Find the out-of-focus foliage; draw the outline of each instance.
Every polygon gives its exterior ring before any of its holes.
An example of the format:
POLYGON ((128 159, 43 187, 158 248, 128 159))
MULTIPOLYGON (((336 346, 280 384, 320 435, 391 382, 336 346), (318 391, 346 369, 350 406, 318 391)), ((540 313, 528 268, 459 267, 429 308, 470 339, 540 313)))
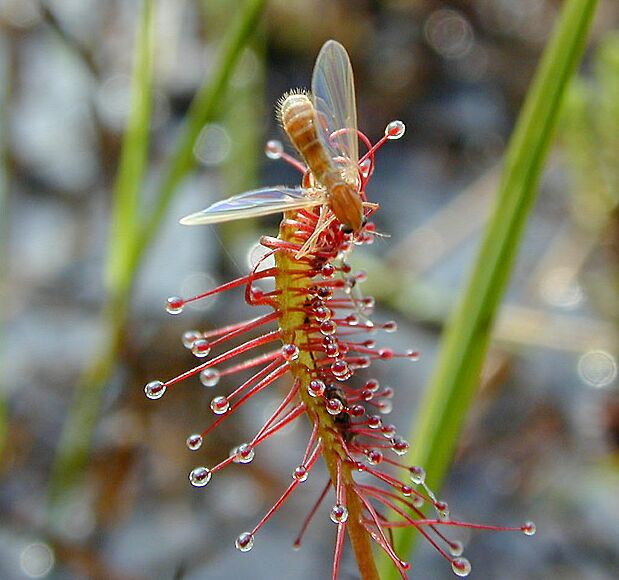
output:
POLYGON ((574 179, 570 188, 575 204, 574 217, 586 227, 599 227, 600 223, 607 220, 619 201, 619 34, 613 32, 603 40, 595 53, 592 64, 593 76, 589 79, 580 78, 574 81, 564 109, 562 133, 566 153, 569 157, 569 166, 574 179))

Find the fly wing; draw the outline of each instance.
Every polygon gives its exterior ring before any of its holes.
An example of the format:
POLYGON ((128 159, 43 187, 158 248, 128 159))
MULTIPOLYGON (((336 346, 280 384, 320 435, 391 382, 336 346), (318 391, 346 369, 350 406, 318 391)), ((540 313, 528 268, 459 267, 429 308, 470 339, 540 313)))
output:
POLYGON ((352 67, 346 50, 341 44, 333 40, 329 40, 323 46, 317 58, 312 77, 312 95, 319 128, 319 139, 338 165, 343 165, 344 175, 352 180, 357 178, 358 147, 357 122, 354 81, 352 67))
POLYGON ((180 223, 186 225, 198 225, 218 223, 266 215, 319 205, 324 202, 321 196, 311 191, 300 188, 293 188, 282 186, 253 190, 215 203, 203 210, 189 215, 181 219, 180 223))

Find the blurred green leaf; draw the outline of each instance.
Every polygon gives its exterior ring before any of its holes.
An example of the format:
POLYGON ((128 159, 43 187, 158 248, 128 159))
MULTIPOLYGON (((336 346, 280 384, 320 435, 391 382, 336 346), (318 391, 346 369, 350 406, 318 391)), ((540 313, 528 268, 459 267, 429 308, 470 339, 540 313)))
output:
POLYGON ((53 469, 49 490, 52 505, 70 487, 87 461, 93 431, 98 417, 102 389, 113 370, 121 339, 123 322, 126 318, 128 298, 120 300, 118 289, 126 287, 132 278, 126 250, 134 241, 137 234, 137 213, 148 156, 154 50, 154 35, 153 0, 143 0, 139 29, 137 35, 132 80, 131 105, 127 128, 123 140, 120 163, 114 190, 111 233, 109 245, 107 276, 108 299, 103 316, 107 333, 104 344, 96 353, 95 359, 80 378, 76 386, 74 398, 63 428, 53 469))
POLYGON ((141 192, 148 160, 150 123, 152 111, 152 94, 154 49, 153 0, 145 0, 143 7, 141 24, 136 39, 134 68, 132 78, 130 112, 122 146, 120 161, 114 191, 111 221, 111 232, 109 240, 109 253, 107 265, 107 284, 110 289, 123 285, 122 278, 129 275, 127 247, 135 237, 137 233, 141 192))
POLYGON ((224 39, 211 78, 204 83, 194 98, 183 124, 172 156, 166 165, 154 209, 142 227, 131 255, 131 269, 134 270, 140 262, 144 252, 156 234, 165 216, 179 185, 196 163, 193 150, 196 139, 205 124, 213 120, 224 97, 231 77, 244 48, 256 28, 258 20, 266 0, 247 0, 242 9, 237 9, 237 17, 231 25, 229 32, 224 39))
MULTIPOLYGON (((120 221, 112 227, 118 239, 111 240, 110 266, 108 270, 108 296, 103 313, 105 336, 91 363, 85 370, 76 387, 75 397, 64 425, 50 484, 50 505, 53 518, 55 506, 71 488, 83 471, 89 453, 93 433, 99 414, 102 392, 115 368, 126 328, 131 291, 144 254, 158 231, 179 185, 194 166, 193 145, 204 124, 213 119, 224 98, 229 81, 242 51, 254 30, 266 0, 248 0, 237 12, 235 19, 228 30, 214 67, 212 77, 206 80, 194 98, 182 126, 176 145, 166 166, 154 209, 145 220, 138 220, 139 191, 142 186, 146 160, 145 153, 150 115, 150 97, 145 94, 145 82, 152 83, 151 74, 134 68, 133 88, 139 92, 133 95, 132 102, 137 110, 129 125, 123 145, 123 151, 116 189, 114 219, 120 221)), ((137 33, 144 45, 140 50, 154 50, 150 29, 153 25, 151 0, 145 0, 141 25, 143 32, 137 33)), ((152 66, 153 55, 141 54, 145 62, 152 66)))
MULTIPOLYGON (((455 451, 465 417, 474 397, 497 310, 506 288, 523 231, 537 195, 537 184, 554 131, 560 107, 568 82, 581 59, 596 4, 596 0, 567 0, 563 5, 554 33, 545 50, 508 147, 503 175, 494 209, 470 279, 460 303, 451 317, 444 338, 438 362, 418 414, 417 426, 411 434, 413 463, 425 466, 428 474, 428 484, 436 490, 440 488, 455 451)), ((405 558, 410 553, 415 537, 415 529, 406 529, 395 534, 397 552, 405 558)), ((398 578, 393 566, 386 561, 380 578, 398 578)))

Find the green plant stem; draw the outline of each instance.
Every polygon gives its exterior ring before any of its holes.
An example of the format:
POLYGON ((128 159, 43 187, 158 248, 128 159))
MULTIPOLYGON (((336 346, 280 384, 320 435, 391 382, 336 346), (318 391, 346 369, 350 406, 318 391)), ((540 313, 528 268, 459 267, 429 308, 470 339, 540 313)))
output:
POLYGON ((152 109, 152 97, 154 45, 153 5, 152 0, 144 0, 142 25, 136 41, 136 56, 132 81, 130 115, 124 136, 112 203, 111 230, 106 276, 106 286, 112 291, 124 285, 123 277, 128 272, 126 246, 134 240, 136 230, 138 226, 140 195, 148 160, 150 124, 152 109))
MULTIPOLYGON (((537 194, 537 184, 553 134, 565 89, 582 56, 597 0, 565 0, 557 25, 544 53, 508 147, 505 166, 495 206, 472 274, 463 296, 448 325, 437 364, 419 411, 417 426, 410 435, 413 445, 412 462, 426 467, 429 485, 436 490, 440 488, 454 453, 466 414, 474 397, 497 310, 507 285, 522 234, 537 194)), ((415 537, 413 529, 396 532, 396 546, 399 554, 404 558, 410 553, 415 537)), ((380 578, 397 578, 395 569, 385 561, 380 578)))
MULTIPOLYGON (((126 216, 119 210, 112 211, 123 223, 114 227, 124 232, 128 239, 110 242, 114 249, 110 255, 108 267, 108 296, 102 319, 104 339, 91 364, 84 372, 76 386, 75 397, 64 426, 56 457, 49 489, 53 517, 54 508, 80 477, 87 462, 93 433, 99 414, 103 390, 115 369, 118 356, 121 352, 129 311, 130 294, 143 256, 160 227, 179 184, 194 166, 193 145, 203 125, 213 118, 224 97, 229 80, 237 61, 255 26, 264 4, 264 0, 248 0, 239 11, 227 35, 214 68, 212 78, 206 81, 194 98, 173 153, 166 167, 154 209, 145 221, 134 229, 130 227, 136 224, 135 215, 131 216, 136 210, 135 191, 141 191, 141 184, 122 176, 122 162, 115 191, 115 202, 125 206, 126 216), (122 179, 128 179, 129 183, 121 184, 122 179), (123 257, 117 254, 122 247, 123 257)), ((122 155, 139 166, 144 160, 145 151, 136 150, 122 155)), ((123 146, 147 147, 147 140, 139 140, 128 132, 123 146)), ((135 120, 136 126, 144 126, 144 111, 133 111, 141 120, 135 120)), ((134 75, 139 75, 143 83, 150 79, 150 75, 135 70, 134 75)), ((137 98, 132 102, 145 104, 143 100, 137 98)), ((152 54, 147 61, 152 64, 152 54)))
POLYGON ((196 140, 205 123, 213 120, 222 101, 239 57, 256 27, 258 20, 266 0, 247 0, 243 8, 239 10, 237 19, 233 22, 231 30, 223 41, 218 60, 211 79, 202 86, 192 102, 182 129, 173 155, 165 170, 158 196, 153 211, 141 228, 131 255, 132 271, 136 269, 144 254, 160 226, 179 185, 196 164, 193 149, 196 140))
POLYGON ((128 297, 123 297, 122 290, 128 282, 125 246, 131 245, 136 233, 139 198, 148 156, 154 53, 154 35, 153 0, 143 0, 139 30, 136 39, 135 60, 133 70, 130 113, 123 141, 119 167, 114 189, 111 231, 106 276, 108 295, 102 318, 104 333, 103 343, 92 363, 84 372, 77 383, 73 402, 64 425, 54 465, 49 490, 52 503, 59 499, 79 474, 87 459, 93 431, 98 415, 103 387, 113 371, 123 334, 123 323, 126 318, 128 297))

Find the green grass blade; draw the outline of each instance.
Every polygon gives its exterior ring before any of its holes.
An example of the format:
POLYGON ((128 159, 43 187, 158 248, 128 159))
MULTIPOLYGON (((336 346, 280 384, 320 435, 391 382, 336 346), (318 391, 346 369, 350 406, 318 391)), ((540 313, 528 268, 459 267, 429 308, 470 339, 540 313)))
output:
POLYGON ((153 0, 144 0, 141 23, 136 39, 134 68, 132 78, 130 112, 122 146, 120 161, 115 185, 112 212, 112 225, 106 275, 108 287, 114 288, 122 284, 121 278, 128 274, 126 246, 135 237, 138 224, 138 211, 143 180, 148 158, 150 125, 152 110, 152 96, 154 49, 153 0))
POLYGON ((214 70, 212 78, 202 86, 192 102, 177 142, 175 152, 166 167, 154 209, 142 227, 131 257, 133 265, 136 266, 158 230, 179 185, 195 164, 193 149, 197 137, 205 124, 212 121, 215 117, 239 58, 250 37, 257 27, 258 20, 266 0, 247 0, 242 10, 238 10, 238 17, 233 23, 230 32, 224 40, 214 70))
MULTIPOLYGON (((122 226, 131 238, 112 242, 124 246, 123 255, 108 269, 108 295, 103 314, 105 329, 104 341, 76 385, 75 398, 64 426, 56 457, 49 489, 51 515, 52 519, 63 498, 83 472, 88 456, 94 428, 99 415, 102 392, 115 367, 125 330, 128 314, 129 295, 143 255, 159 228, 180 182, 194 166, 193 144, 203 125, 214 117, 223 99, 227 85, 241 53, 253 32, 265 0, 249 0, 237 13, 237 17, 228 32, 212 78, 204 84, 194 99, 175 149, 167 166, 155 208, 145 223, 133 230, 129 225, 137 222, 135 200, 136 190, 119 184, 116 189, 123 197, 128 212, 120 218, 127 221, 122 226)), ((127 154, 129 164, 142 157, 127 154)), ((120 255, 121 248, 112 250, 120 255)))
MULTIPOLYGON (((565 0, 554 33, 547 46, 527 97, 508 148, 505 167, 496 203, 471 277, 462 299, 452 316, 445 335, 439 359, 420 409, 417 427, 411 434, 413 445, 412 462, 426 467, 429 486, 439 489, 453 456, 464 419, 474 397, 497 309, 507 285, 524 227, 536 198, 538 181, 554 131, 563 96, 569 80, 581 59, 597 0, 565 0)), ((408 529, 396 534, 396 546, 399 554, 406 559, 414 542, 414 530, 408 529)), ((390 563, 385 563, 381 578, 399 578, 390 563)))
POLYGON ((123 140, 120 163, 115 184, 112 214, 112 226, 108 258, 107 281, 109 297, 103 320, 109 330, 104 347, 76 385, 75 397, 64 425, 53 469, 49 492, 52 501, 58 499, 74 480, 85 463, 88 456, 92 434, 98 415, 102 387, 112 371, 121 335, 120 324, 115 322, 126 317, 126 300, 117 304, 118 289, 124 287, 130 278, 125 247, 130 244, 137 234, 137 215, 141 189, 148 156, 154 53, 154 12, 152 0, 144 0, 141 11, 139 29, 137 35, 132 80, 131 105, 127 128, 123 140))

